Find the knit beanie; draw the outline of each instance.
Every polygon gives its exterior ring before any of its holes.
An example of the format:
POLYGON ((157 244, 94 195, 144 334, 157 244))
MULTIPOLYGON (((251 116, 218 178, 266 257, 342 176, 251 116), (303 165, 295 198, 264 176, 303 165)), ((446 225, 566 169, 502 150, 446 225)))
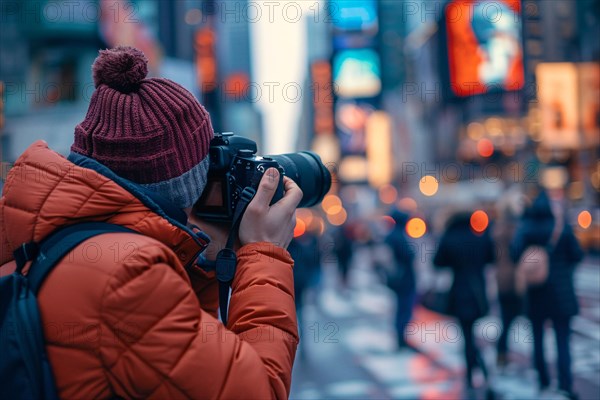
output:
POLYGON ((119 47, 108 50, 101 50, 92 67, 95 88, 85 119, 76 126, 74 141, 71 151, 93 158, 120 176, 158 193, 180 208, 191 207, 200 196, 206 184, 209 163, 208 154, 213 132, 209 115, 189 91, 173 81, 162 78, 147 78, 147 59, 140 50, 130 47, 119 47))

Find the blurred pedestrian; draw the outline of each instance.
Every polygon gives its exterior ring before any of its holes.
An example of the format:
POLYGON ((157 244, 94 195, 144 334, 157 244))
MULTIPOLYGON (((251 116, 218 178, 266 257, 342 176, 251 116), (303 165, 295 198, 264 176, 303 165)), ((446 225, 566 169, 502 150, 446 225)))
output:
POLYGON ((578 313, 578 305, 573 280, 574 269, 583 257, 583 253, 571 228, 565 221, 564 193, 559 189, 551 191, 552 200, 546 192, 542 191, 532 204, 525 212, 512 244, 511 254, 514 262, 523 261, 522 257, 531 257, 533 262, 539 257, 547 259, 547 276, 544 282, 527 287, 526 298, 527 312, 532 324, 534 343, 534 363, 537 370, 540 391, 549 389, 550 381, 544 354, 544 328, 546 320, 551 320, 556 336, 558 363, 559 389, 570 398, 576 398, 572 388, 571 356, 569 345, 571 318, 578 313), (540 246, 547 254, 527 254, 531 246, 540 246))
MULTIPOLYGON (((303 333, 304 323, 304 307, 306 299, 306 294, 312 285, 314 285, 320 272, 320 267, 321 257, 318 238, 313 232, 307 230, 305 233, 293 239, 288 247, 289 252, 294 261, 294 287, 296 311, 298 322, 298 328, 301 338, 303 333)), ((306 340, 301 340, 299 344, 298 350, 299 358, 306 361, 306 340)))
POLYGON ((305 295, 307 290, 318 281, 317 277, 320 272, 321 255, 318 238, 314 232, 308 230, 301 235, 293 239, 289 245, 288 250, 294 261, 294 277, 295 301, 299 325, 301 325, 302 319, 302 311, 305 300, 305 295))
POLYGON ((503 197, 497 203, 498 216, 495 222, 493 232, 494 240, 497 249, 496 272, 498 295, 502 325, 501 333, 497 343, 497 365, 501 368, 508 364, 508 334, 512 323, 523 311, 523 290, 520 289, 521 285, 516 282, 515 264, 510 256, 510 245, 516 229, 516 221, 521 209, 521 194, 509 189, 503 197))
POLYGON ((338 228, 334 234, 334 245, 333 249, 337 259, 342 289, 346 289, 348 285, 348 275, 354 251, 353 224, 347 224, 338 228))
POLYGON ((486 315, 489 309, 486 293, 486 284, 484 274, 485 266, 494 261, 494 246, 488 230, 478 234, 470 227, 470 213, 460 212, 450 218, 445 231, 440 241, 438 249, 433 262, 436 267, 448 267, 452 269, 454 276, 448 299, 448 313, 458 319, 464 336, 464 353, 466 365, 466 384, 469 389, 473 388, 473 373, 475 368, 479 367, 487 382, 488 372, 480 353, 476 345, 473 329, 476 320, 486 315))
POLYGON ((396 295, 397 303, 395 319, 395 326, 397 334, 397 339, 398 349, 402 349, 407 347, 405 332, 406 328, 412 317, 412 315, 416 292, 416 284, 414 268, 414 262, 415 252, 409 241, 405 232, 405 228, 409 215, 399 210, 395 210, 390 214, 396 224, 385 239, 385 243, 389 246, 393 255, 391 268, 386 268, 387 274, 387 285, 396 295))

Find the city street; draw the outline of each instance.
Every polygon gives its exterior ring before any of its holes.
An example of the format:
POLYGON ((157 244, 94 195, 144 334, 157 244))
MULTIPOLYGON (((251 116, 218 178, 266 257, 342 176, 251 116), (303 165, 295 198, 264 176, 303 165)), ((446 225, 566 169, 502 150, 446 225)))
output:
MULTIPOLYGON (((442 316, 418 307, 415 312, 413 323, 407 328, 409 342, 417 351, 407 350, 397 351, 391 317, 394 310, 394 295, 377 281, 376 275, 371 272, 369 254, 363 249, 357 253, 350 279, 351 288, 343 296, 335 290, 336 280, 335 263, 324 264, 322 282, 323 289, 312 304, 305 306, 301 346, 296 359, 291 394, 291 399, 318 399, 327 398, 350 399, 432 399, 485 398, 485 389, 480 386, 472 393, 464 393, 462 341, 458 325, 442 316)), ((600 349, 597 345, 600 333, 600 272, 597 259, 588 258, 576 271, 576 285, 582 311, 574 320, 572 345, 575 388, 581 399, 597 399, 600 392, 600 349)), ((510 364, 502 371, 492 368, 492 387, 497 399, 561 399, 560 394, 549 392, 540 397, 537 390, 536 374, 529 360, 532 346, 531 329, 526 319, 520 318, 512 325, 509 346, 512 352, 510 364)), ((494 343, 499 334, 499 320, 494 315, 480 320, 477 335, 487 366, 494 366, 496 354, 494 343)), ((547 334, 546 342, 548 362, 553 373, 556 355, 553 334, 547 334)))
POLYGON ((30 398, 210 398, 482 400, 600 400, 600 0, 319 0, 283 1, 219 0, 96 0, 92 1, 2 0, 0 4, 0 277, 0 400, 30 398), (220 298, 214 299, 204 268, 217 271, 220 298), (221 325, 197 310, 219 307, 221 325), (297 331, 301 339, 296 352, 289 340, 297 331))

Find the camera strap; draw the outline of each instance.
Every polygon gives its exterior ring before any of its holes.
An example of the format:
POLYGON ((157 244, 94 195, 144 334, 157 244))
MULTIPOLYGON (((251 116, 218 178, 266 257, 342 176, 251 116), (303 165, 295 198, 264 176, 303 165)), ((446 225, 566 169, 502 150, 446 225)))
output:
POLYGON ((232 221, 232 227, 228 236, 225 248, 219 251, 216 258, 216 276, 219 283, 219 305, 221 320, 226 326, 227 322, 229 297, 229 290, 235 275, 237 262, 237 258, 233 247, 235 239, 237 236, 241 219, 248 205, 251 201, 256 193, 255 189, 251 187, 245 187, 241 194, 235 210, 232 221))

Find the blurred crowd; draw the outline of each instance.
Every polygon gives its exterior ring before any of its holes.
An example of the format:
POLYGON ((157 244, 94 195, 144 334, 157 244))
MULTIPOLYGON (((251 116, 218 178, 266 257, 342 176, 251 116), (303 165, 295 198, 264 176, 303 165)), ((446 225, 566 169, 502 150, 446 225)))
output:
POLYGON ((528 191, 513 188, 504 192, 497 202, 458 207, 447 207, 439 211, 431 225, 440 226, 439 230, 416 239, 409 225, 415 210, 403 209, 400 203, 376 218, 348 218, 347 222, 324 235, 317 229, 308 229, 295 237, 290 246, 290 251, 295 261, 294 275, 299 321, 302 327, 303 306, 319 288, 322 264, 333 257, 337 261, 339 281, 338 291, 342 294, 350 290, 348 280, 357 249, 369 250, 374 275, 394 293, 396 299, 394 321, 398 351, 415 350, 408 339, 407 329, 417 305, 456 320, 461 330, 464 344, 465 386, 467 391, 474 390, 474 372, 484 376, 483 387, 491 397, 493 393, 488 381, 490 373, 475 340, 474 327, 477 320, 494 312, 502 324, 496 344, 496 370, 506 367, 510 363, 509 328, 518 316, 524 316, 531 321, 533 334, 533 353, 530 359, 537 373, 539 393, 548 392, 551 382, 543 346, 546 323, 550 322, 556 336, 558 390, 564 398, 578 398, 574 391, 569 346, 572 318, 579 312, 574 283, 574 270, 585 255, 567 218, 568 206, 564 190, 557 188, 548 189, 539 186, 528 191), (443 284, 442 270, 452 271, 451 284, 443 284))

